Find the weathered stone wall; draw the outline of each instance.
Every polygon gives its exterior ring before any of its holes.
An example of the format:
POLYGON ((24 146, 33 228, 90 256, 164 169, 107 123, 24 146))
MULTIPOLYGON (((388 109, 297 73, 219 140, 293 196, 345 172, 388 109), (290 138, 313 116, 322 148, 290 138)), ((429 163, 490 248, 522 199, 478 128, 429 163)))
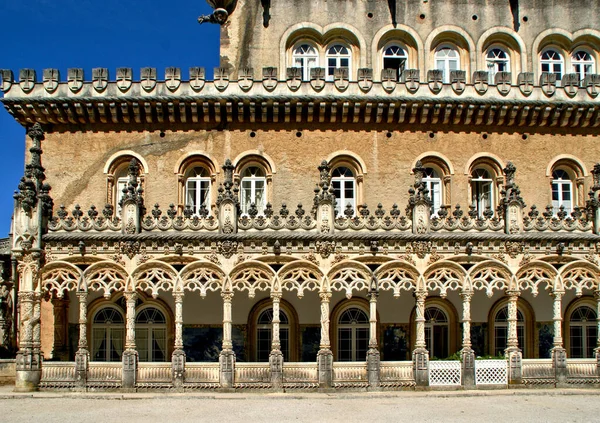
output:
MULTIPOLYGON (((342 131, 328 130, 319 131, 303 130, 298 138, 296 129, 265 131, 257 129, 253 138, 249 130, 168 132, 161 138, 158 131, 147 133, 109 132, 49 133, 42 145, 44 153, 42 158, 56 207, 63 203, 70 212, 75 204, 80 204, 85 213, 92 203, 101 209, 107 201, 107 176, 103 170, 109 158, 120 151, 131 150, 143 157, 148 164, 148 173, 145 177, 145 204, 150 208, 158 202, 164 212, 170 203, 178 203, 178 181, 175 169, 178 162, 190 152, 204 153, 213 159, 218 170, 217 183, 222 180, 221 166, 226 158, 233 159, 247 152, 257 152, 271 158, 275 166, 270 200, 276 211, 284 201, 292 211, 300 201, 308 211, 312 205, 313 189, 318 179, 317 167, 321 161, 342 152, 349 152, 361 159, 366 167, 362 200, 373 210, 380 201, 387 211, 396 202, 402 210, 408 199, 407 190, 414 180, 411 171, 417 158, 427 153, 445 158, 454 172, 451 176, 451 205, 460 204, 465 210, 471 201, 468 192, 468 163, 476 156, 498 157, 502 166, 512 160, 518 169, 516 178, 528 207, 535 203, 540 210, 551 202, 550 179, 546 175, 549 164, 560 155, 570 155, 578 159, 588 172, 600 158, 597 136, 566 134, 559 130, 554 134, 530 134, 524 138, 522 133, 477 133, 466 128, 462 131, 444 131, 443 127, 413 131, 392 131, 390 137, 383 131, 347 130, 342 131)), ((584 190, 586 194, 591 183, 591 176, 586 176, 584 190)), ((217 191, 212 189, 212 201, 214 205, 217 191)))
MULTIPOLYGON (((268 66, 280 67, 280 46, 285 45, 285 40, 292 25, 297 29, 308 28, 313 24, 316 29, 313 34, 326 33, 331 27, 352 30, 360 44, 361 67, 374 67, 377 60, 372 47, 382 29, 410 31, 426 46, 428 38, 435 38, 436 32, 442 30, 456 33, 463 32, 472 40, 474 48, 490 28, 501 27, 517 33, 515 39, 521 39, 527 49, 521 53, 526 55, 527 71, 538 71, 532 59, 538 52, 533 50, 540 34, 549 29, 556 28, 555 34, 566 34, 566 38, 577 31, 596 28, 600 13, 594 2, 582 0, 565 2, 558 0, 524 0, 519 1, 489 0, 463 1, 449 0, 424 2, 420 0, 399 1, 373 0, 319 0, 272 1, 268 11, 269 19, 265 21, 265 11, 258 0, 240 0, 228 23, 221 30, 221 65, 229 68, 250 67, 257 69, 268 66)), ((477 50, 471 58, 472 65, 479 63, 481 52, 477 50)), ((430 51, 419 50, 419 56, 430 55, 430 51)), ((475 70, 485 70, 485 66, 478 66, 475 70)), ((330 36, 341 36, 339 30, 330 36)))

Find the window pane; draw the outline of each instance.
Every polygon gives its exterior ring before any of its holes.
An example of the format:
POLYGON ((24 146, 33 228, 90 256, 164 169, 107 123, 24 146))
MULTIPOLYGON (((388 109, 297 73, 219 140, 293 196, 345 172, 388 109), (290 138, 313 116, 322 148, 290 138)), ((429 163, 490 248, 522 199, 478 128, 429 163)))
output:
POLYGON ((339 361, 352 361, 352 328, 338 328, 338 357, 339 361))
POLYGON ((583 328, 580 326, 571 325, 570 330, 570 358, 583 358, 583 328))

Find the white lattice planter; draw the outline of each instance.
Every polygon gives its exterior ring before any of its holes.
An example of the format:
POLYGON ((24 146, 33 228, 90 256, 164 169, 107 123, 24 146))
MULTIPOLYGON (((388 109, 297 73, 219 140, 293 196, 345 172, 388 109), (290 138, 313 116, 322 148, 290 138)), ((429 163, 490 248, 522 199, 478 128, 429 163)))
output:
POLYGON ((475 381, 476 385, 508 385, 508 377, 507 360, 475 360, 475 381))
POLYGON ((460 386, 462 381, 461 366, 461 361, 429 361, 429 386, 460 386))

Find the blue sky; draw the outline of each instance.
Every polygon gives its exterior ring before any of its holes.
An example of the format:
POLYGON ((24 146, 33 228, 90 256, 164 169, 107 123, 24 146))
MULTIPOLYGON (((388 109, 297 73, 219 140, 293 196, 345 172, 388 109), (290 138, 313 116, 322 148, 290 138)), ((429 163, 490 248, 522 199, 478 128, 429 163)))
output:
MULTIPOLYGON (((133 67, 134 78, 139 79, 140 67, 156 67, 159 78, 164 78, 164 67, 173 66, 182 68, 182 77, 187 78, 189 66, 201 66, 207 68, 207 77, 212 77, 212 69, 218 65, 219 26, 211 24, 198 25, 197 17, 212 10, 204 0, 174 0, 166 1, 148 0, 128 1, 106 0, 0 0, 0 14, 4 39, 0 55, 0 69, 12 69, 17 79, 19 68, 34 68, 40 82, 43 68, 56 68, 60 70, 62 80, 66 80, 67 69, 72 67, 83 68, 87 79, 91 78, 91 70, 95 67, 107 67, 113 80, 118 67, 133 67)), ((25 130, 1 107, 0 112, 0 175, 2 182, 0 186, 0 237, 6 236, 10 229, 10 222, 13 211, 13 194, 23 173, 25 130)))

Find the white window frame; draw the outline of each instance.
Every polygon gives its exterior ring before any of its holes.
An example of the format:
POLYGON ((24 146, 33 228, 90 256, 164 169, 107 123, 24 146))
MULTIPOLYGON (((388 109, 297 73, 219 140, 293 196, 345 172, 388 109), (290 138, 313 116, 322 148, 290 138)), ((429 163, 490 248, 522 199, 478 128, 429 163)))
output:
MULTIPOLYGON (((435 342, 435 332, 434 327, 446 327, 446 349, 449 356, 450 352, 450 322, 448 314, 443 308, 436 305, 432 305, 427 307, 426 307, 424 315, 425 319, 425 325, 426 341, 429 352, 430 358, 434 358, 435 342), (441 322, 430 319, 427 319, 428 315, 428 310, 430 313, 431 309, 435 309, 439 311, 445 317, 445 321, 441 322)), ((435 358, 442 359, 447 357, 437 357, 435 358)))
MULTIPOLYGON (((263 215, 266 204, 267 180, 265 176, 253 176, 257 174, 251 174, 251 176, 243 176, 240 181, 240 204, 242 215, 247 216, 251 203, 254 203, 259 215, 263 215), (246 181, 250 184, 250 201, 246 202, 245 192, 248 188, 244 187, 246 181), (256 200, 257 196, 257 192, 262 191, 262 198, 259 204, 256 200), (262 189, 257 187, 259 181, 263 183, 262 189)), ((251 168, 255 168, 261 171, 263 175, 265 174, 265 170, 261 167, 256 165, 250 165, 245 168, 242 174, 246 174, 251 168)))
POLYGON ((581 82, 587 75, 595 73, 595 63, 594 56, 590 52, 585 49, 577 49, 572 53, 571 58, 571 69, 572 73, 578 74, 581 82), (581 58, 581 54, 587 55, 588 58, 581 58))
POLYGON ((556 74, 556 78, 557 82, 561 80, 565 70, 565 63, 564 56, 559 49, 553 47, 549 47, 544 49, 540 54, 540 73, 551 73, 556 74), (547 58, 543 58, 547 55, 547 58), (546 67, 548 69, 543 69, 546 67))
POLYGON ((396 43, 392 43, 387 45, 383 48, 382 55, 382 69, 395 69, 397 73, 397 80, 400 81, 403 73, 407 66, 409 57, 406 49, 401 45, 396 43), (400 60, 400 65, 398 68, 394 67, 395 68, 385 67, 386 59, 395 60, 400 60), (392 51, 393 49, 397 49, 396 51, 392 51))
POLYGON ((510 56, 508 52, 505 48, 497 46, 491 46, 487 51, 486 55, 486 59, 487 69, 489 77, 489 83, 494 85, 495 81, 495 75, 499 72, 510 72, 511 70, 510 56), (505 57, 501 57, 502 54, 505 57))
POLYGON ((293 49, 292 54, 292 66, 302 70, 302 81, 310 81, 310 69, 319 67, 319 53, 317 47, 310 43, 304 41, 296 44, 293 49), (312 50, 309 54, 306 49, 306 48, 312 50))
MULTIPOLYGON (((350 306, 341 311, 338 318, 336 330, 337 332, 337 361, 354 362, 358 361, 358 353, 357 344, 358 338, 357 333, 359 329, 367 331, 367 343, 370 335, 368 331, 370 327, 369 321, 369 313, 362 308, 354 305, 355 306, 350 306), (340 354, 340 345, 342 338, 340 330, 342 329, 350 329, 351 360, 342 360, 340 354), (340 322, 345 313, 352 309, 356 309, 359 310, 367 316, 367 323, 342 323, 340 322)), ((368 346, 365 350, 365 355, 368 348, 368 346)))
POLYGON ((489 188, 489 204, 492 212, 494 212, 495 207, 494 196, 494 180, 491 172, 485 168, 477 167, 472 171, 471 178, 471 201, 476 207, 478 217, 483 218, 484 216, 484 212, 487 208, 485 201, 483 187, 488 186, 489 188), (489 177, 484 177, 481 172, 486 172, 489 177))
POLYGON ((443 83, 450 83, 450 72, 456 70, 460 70, 461 68, 460 52, 456 46, 446 44, 438 47, 435 52, 434 57, 435 69, 441 70, 443 73, 443 83))
MULTIPOLYGON (((268 331, 270 343, 272 343, 273 332, 272 331, 272 307, 267 307, 258 314, 256 322, 255 335, 255 343, 256 361, 259 362, 261 361, 259 346, 259 330, 263 330, 268 331), (259 323, 261 316, 270 310, 271 312, 271 321, 267 324, 259 323)), ((279 325, 280 335, 280 340, 281 342, 284 338, 287 331, 287 347, 286 349, 282 341, 281 343, 281 351, 284 356, 284 363, 290 360, 290 341, 291 343, 290 334, 290 320, 288 314, 280 308, 280 319, 281 321, 279 325), (288 323, 282 323, 286 321, 288 323)), ((267 362, 271 349, 271 345, 269 345, 269 349, 266 360, 267 362)))
POLYGON ((352 71, 352 49, 347 45, 343 43, 339 42, 335 42, 328 45, 326 51, 325 57, 326 69, 326 81, 334 81, 334 69, 347 67, 349 79, 351 79, 352 71), (331 53, 331 49, 342 48, 346 50, 346 53, 342 53, 338 51, 331 53), (334 66, 330 66, 330 60, 335 60, 334 66), (348 61, 347 62, 347 66, 342 65, 344 60, 348 61))
POLYGON ((335 191, 335 183, 339 184, 340 188, 339 189, 340 195, 336 196, 336 205, 335 209, 337 212, 337 216, 345 217, 344 213, 347 204, 350 204, 355 215, 356 211, 356 206, 357 188, 355 172, 347 166, 342 165, 336 167, 332 172, 332 174, 342 168, 346 169, 350 172, 352 176, 343 175, 339 176, 335 176, 331 178, 331 183, 335 191), (347 187, 346 184, 350 184, 352 190, 353 196, 352 198, 346 198, 346 191, 347 187))
MULTIPOLYGON (((91 360, 96 361, 111 362, 111 356, 113 335, 120 333, 120 335, 116 335, 120 338, 121 347, 120 356, 116 361, 120 361, 124 350, 125 334, 125 317, 122 311, 115 306, 111 305, 107 305, 97 310, 92 318, 91 333, 91 345, 92 349, 91 354, 91 360), (122 321, 114 323, 95 323, 96 316, 107 309, 112 309, 121 316, 122 321), (103 341, 106 343, 105 356, 100 359, 96 359, 97 353, 96 346, 97 342, 98 330, 102 330, 104 334, 103 341)), ((118 350, 115 351, 119 354, 118 350)), ((102 344, 98 344, 99 347, 102 344)))
POLYGON ((426 166, 424 176, 422 180, 429 192, 429 197, 432 203, 431 210, 431 216, 437 216, 442 203, 441 204, 442 190, 442 179, 438 175, 438 171, 434 168, 426 166))
MULTIPOLYGON (((210 208, 211 200, 211 178, 206 176, 191 176, 186 179, 185 186, 185 202, 184 207, 191 205, 194 215, 199 215, 200 208, 203 203, 210 215, 211 207, 210 208), (192 183, 194 184, 195 196, 190 204, 190 192, 192 183), (202 191, 206 191, 204 202, 202 202, 202 191), (208 185, 206 189, 202 187, 203 183, 208 185)), ((202 168, 207 173, 209 172, 201 166, 196 166, 191 170, 193 173, 195 168, 202 168)))
POLYGON ((573 211, 574 201, 573 183, 567 171, 563 169, 554 169, 552 176, 552 199, 553 213, 556 215, 559 211, 560 207, 564 205, 564 209, 569 215, 573 211), (565 193, 569 194, 571 200, 564 200, 563 197, 565 193), (556 191, 558 195, 558 199, 554 200, 555 185, 556 187, 556 191), (562 174, 566 175, 568 179, 563 179, 562 174), (561 172, 561 176, 557 176, 561 172))
POLYGON ((596 343, 598 335, 598 325, 596 317, 592 320, 582 321, 584 320, 574 321, 572 316, 581 308, 586 308, 592 311, 595 316, 596 312, 592 306, 585 304, 575 308, 571 314, 569 324, 569 358, 594 358, 593 351, 591 357, 588 357, 587 352, 590 346, 588 344, 588 330, 595 330, 596 332, 594 339, 594 342, 592 350, 597 347, 596 343), (583 357, 573 357, 573 337, 572 330, 575 326, 581 328, 582 336, 582 343, 583 357))
POLYGON ((171 360, 168 356, 168 345, 167 322, 167 318, 164 312, 151 304, 136 311, 136 321, 135 325, 136 339, 136 348, 141 362, 158 362, 155 358, 155 353, 154 342, 158 343, 162 341, 163 359, 161 362, 165 362, 171 360), (152 322, 146 323, 140 323, 138 320, 142 312, 149 309, 153 309, 160 313, 164 319, 164 323, 156 323, 152 322), (140 335, 145 331, 146 333, 146 345, 142 347, 141 344, 141 340, 144 337, 140 335), (162 333, 162 339, 156 337, 157 333, 162 333), (143 356, 146 351, 147 357, 143 356))

